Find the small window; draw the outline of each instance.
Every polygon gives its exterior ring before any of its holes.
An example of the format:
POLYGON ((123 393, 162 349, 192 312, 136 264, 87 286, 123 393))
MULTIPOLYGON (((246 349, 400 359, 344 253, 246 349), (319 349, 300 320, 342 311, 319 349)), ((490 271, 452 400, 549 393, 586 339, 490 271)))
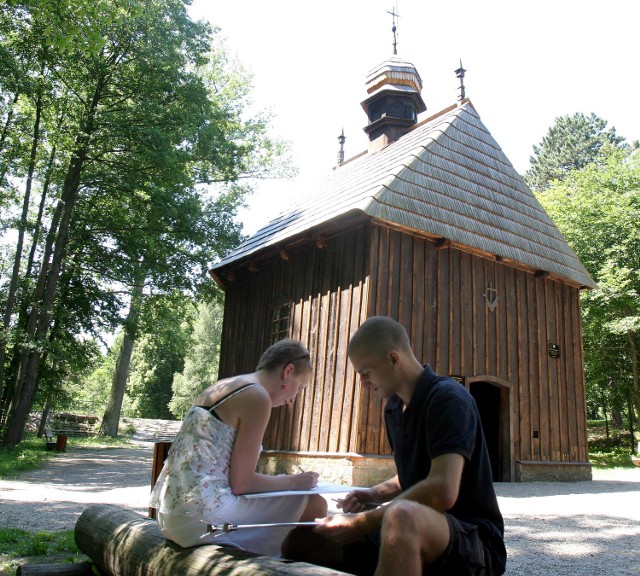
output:
POLYGON ((289 333, 291 310, 291 304, 287 302, 287 304, 276 307, 273 312, 271 322, 270 341, 270 345, 275 343, 280 340, 289 337, 289 333))

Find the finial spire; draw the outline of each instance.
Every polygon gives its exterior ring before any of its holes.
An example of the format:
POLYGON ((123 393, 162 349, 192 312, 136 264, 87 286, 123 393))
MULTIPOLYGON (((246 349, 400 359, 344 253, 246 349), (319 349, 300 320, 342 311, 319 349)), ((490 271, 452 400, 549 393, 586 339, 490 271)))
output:
POLYGON ((340 146, 338 154, 338 165, 341 165, 344 161, 344 145, 346 138, 344 134, 344 128, 342 128, 341 134, 338 138, 338 139, 340 146))
POLYGON ((465 93, 464 78, 466 70, 463 67, 461 59, 460 60, 460 64, 459 68, 454 71, 459 80, 458 95, 457 101, 460 102, 465 99, 465 93))
POLYGON ((396 12, 397 6, 392 9, 392 12, 387 11, 388 14, 392 15, 392 20, 393 26, 392 24, 393 42, 393 54, 397 56, 397 37, 396 33, 397 31, 396 18, 399 18, 399 14, 396 12))

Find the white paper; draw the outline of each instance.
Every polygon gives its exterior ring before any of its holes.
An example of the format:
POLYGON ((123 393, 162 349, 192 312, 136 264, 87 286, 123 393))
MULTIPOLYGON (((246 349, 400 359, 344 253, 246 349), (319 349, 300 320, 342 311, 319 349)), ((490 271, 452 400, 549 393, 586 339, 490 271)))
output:
POLYGON ((347 493, 356 489, 364 489, 366 488, 350 486, 328 482, 320 481, 315 488, 307 490, 288 490, 269 492, 254 493, 242 495, 245 498, 259 498, 283 496, 305 495, 331 493, 347 493))

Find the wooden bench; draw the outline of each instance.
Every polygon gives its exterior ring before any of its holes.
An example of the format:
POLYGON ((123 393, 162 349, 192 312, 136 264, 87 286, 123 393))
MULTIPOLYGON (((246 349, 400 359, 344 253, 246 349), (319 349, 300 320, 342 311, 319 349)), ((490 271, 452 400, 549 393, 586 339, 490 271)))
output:
POLYGON ((132 511, 108 503, 89 506, 81 515, 75 525, 75 540, 79 549, 90 558, 103 573, 110 576, 196 576, 238 575, 325 576, 338 576, 346 573, 306 563, 261 556, 233 548, 211 544, 192 548, 183 548, 164 539, 155 520, 143 517, 132 511))
POLYGON ((69 437, 85 437, 92 436, 95 432, 95 428, 99 420, 97 416, 86 415, 82 414, 62 413, 54 415, 51 427, 55 433, 69 437))

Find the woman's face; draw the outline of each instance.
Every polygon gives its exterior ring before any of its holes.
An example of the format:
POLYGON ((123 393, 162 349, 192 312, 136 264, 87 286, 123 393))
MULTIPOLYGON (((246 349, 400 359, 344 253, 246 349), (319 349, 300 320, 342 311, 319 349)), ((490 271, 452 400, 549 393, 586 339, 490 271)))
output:
POLYGON ((280 391, 281 393, 274 403, 274 407, 284 405, 292 405, 299 391, 304 389, 310 383, 312 372, 309 370, 304 370, 297 372, 294 370, 287 374, 283 378, 283 382, 285 385, 280 391))

